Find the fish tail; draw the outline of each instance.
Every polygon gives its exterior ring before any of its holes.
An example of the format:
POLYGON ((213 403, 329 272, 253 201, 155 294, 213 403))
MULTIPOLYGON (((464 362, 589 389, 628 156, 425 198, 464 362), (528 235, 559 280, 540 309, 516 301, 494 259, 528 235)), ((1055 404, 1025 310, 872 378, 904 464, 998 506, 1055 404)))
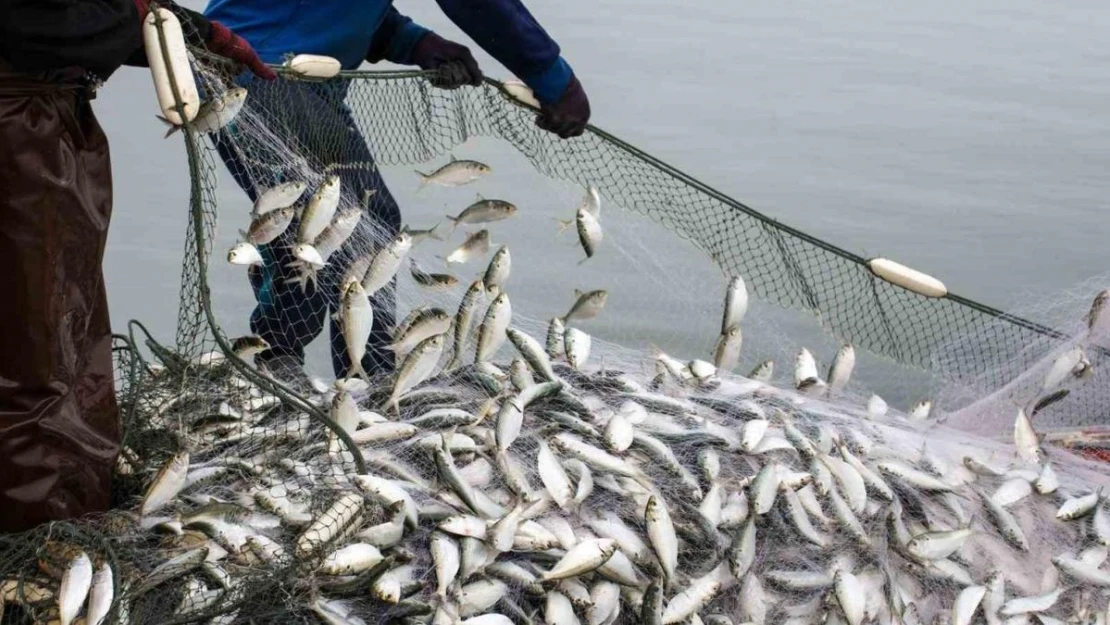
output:
POLYGON ((439 227, 442 223, 442 221, 439 221, 431 228, 429 234, 428 233, 429 238, 440 241, 446 240, 438 234, 437 231, 439 227))
POLYGON ((451 223, 451 228, 449 236, 453 235, 456 229, 461 223, 460 218, 455 217, 450 215, 446 215, 446 217, 451 223))
POLYGON ((592 257, 592 255, 588 255, 577 263, 578 266, 580 266, 592 257))
POLYGON ((575 224, 575 219, 565 220, 557 218, 552 218, 560 224, 559 230, 556 234, 557 237, 561 235, 562 233, 575 224))
POLYGON ((369 382, 369 376, 362 365, 361 361, 354 361, 348 373, 348 379, 355 377, 359 377, 364 381, 369 382))

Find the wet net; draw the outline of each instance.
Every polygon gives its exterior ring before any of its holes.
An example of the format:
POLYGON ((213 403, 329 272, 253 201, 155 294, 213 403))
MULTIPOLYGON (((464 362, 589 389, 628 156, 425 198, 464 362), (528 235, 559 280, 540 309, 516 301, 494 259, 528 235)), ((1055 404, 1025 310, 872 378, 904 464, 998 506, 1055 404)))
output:
POLYGON ((275 83, 247 82, 243 109, 233 106, 240 79, 195 50, 197 79, 210 105, 185 133, 192 189, 177 336, 163 343, 135 322, 117 341, 117 384, 125 436, 117 469, 115 513, 0 539, 0 590, 5 622, 168 623, 638 623, 927 622, 1029 614, 1096 622, 1105 606, 1110 515, 1099 493, 1108 481, 1105 467, 1038 440, 1028 416, 1097 420, 1104 384, 1100 333, 1081 325, 1058 332, 958 297, 926 298, 874 277, 863 259, 770 220, 598 129, 564 142, 534 127, 534 113, 499 83, 445 92, 414 72, 347 72, 326 81, 285 74, 275 83), (849 379, 867 352, 952 379, 947 403, 897 411, 849 379), (561 226, 544 213, 470 197, 470 178, 505 176, 514 166, 478 167, 505 142, 522 155, 532 178, 512 178, 508 191, 532 185, 536 204, 572 221, 561 248, 547 245, 561 226), (841 349, 829 370, 780 334, 762 345, 757 300, 814 313, 835 338, 819 344, 826 354, 849 342, 860 352, 841 349), (978 402, 1007 420, 980 437, 947 426, 978 402), (695 261, 637 241, 654 227, 679 235, 674 245, 703 252, 695 261), (419 193, 384 183, 400 165, 424 167, 419 193), (672 336, 658 336, 638 315, 647 309, 674 322, 672 336), (445 208, 463 223, 434 227, 445 208), (621 289, 630 281, 648 284, 640 296, 621 289))

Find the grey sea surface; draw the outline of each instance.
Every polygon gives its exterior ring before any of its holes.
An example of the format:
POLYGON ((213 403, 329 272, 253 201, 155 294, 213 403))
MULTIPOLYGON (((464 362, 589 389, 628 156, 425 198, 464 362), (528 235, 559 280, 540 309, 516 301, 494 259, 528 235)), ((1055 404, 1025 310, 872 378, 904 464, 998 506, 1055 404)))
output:
MULTIPOLYGON (((529 6, 559 44, 590 94, 594 123, 776 219, 863 255, 890 257, 941 278, 952 291, 1015 312, 1047 310, 1054 298, 1069 297, 1080 307, 1094 292, 1065 290, 1107 272, 1106 198, 1110 196, 1110 92, 1109 5, 1087 0, 946 0, 918 5, 867 0, 777 3, 574 1, 529 6)), ((418 180, 409 167, 384 169, 408 224, 424 228, 468 205, 476 192, 513 201, 521 210, 512 219, 490 226, 493 242, 509 244, 514 256, 510 286, 515 312, 538 322, 569 309, 575 288, 611 290, 605 314, 581 326, 599 339, 639 351, 656 346, 683 358, 710 358, 726 279, 702 252, 643 217, 602 206, 606 238, 595 258, 580 266, 572 232, 556 239, 556 218, 572 218, 582 190, 541 177, 510 146, 478 139, 453 152, 492 164, 495 174, 469 187, 415 192, 418 180)), ((111 79, 94 104, 113 149, 115 209, 105 264, 114 326, 136 317, 167 341, 176 325, 189 181, 183 145, 177 137, 165 141, 148 72, 125 67, 111 79)), ((221 167, 220 218, 211 279, 219 316, 229 336, 245 332, 252 301, 244 270, 223 264, 223 255, 246 223, 249 204, 221 167)), ((779 376, 789 376, 798 345, 811 345, 824 368, 837 344, 816 334, 809 318, 756 303, 745 325, 744 371, 763 358, 775 357, 779 376)), ((885 362, 866 360, 860 366, 861 380, 905 408, 923 392, 888 372, 885 362)), ((432 4, 401 1, 397 8, 449 38, 467 40, 432 4)), ((439 259, 463 239, 458 231, 449 243, 417 249, 423 268, 443 269, 439 259)), ((443 300, 456 302, 486 259, 453 270, 463 283, 443 300)), ((507 79, 509 73, 471 44, 488 75, 507 79)), ((420 303, 417 291, 402 286, 402 312, 420 303)), ((321 349, 313 349, 312 366, 320 375, 330 375, 321 349)))

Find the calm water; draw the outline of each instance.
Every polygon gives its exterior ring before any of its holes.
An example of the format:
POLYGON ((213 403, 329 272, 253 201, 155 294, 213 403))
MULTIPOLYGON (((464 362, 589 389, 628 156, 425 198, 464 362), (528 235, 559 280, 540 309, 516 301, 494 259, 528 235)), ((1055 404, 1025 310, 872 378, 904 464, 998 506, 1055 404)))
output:
MULTIPOLYGON (((1001 307, 1026 306, 1107 269, 1105 217, 1110 165, 1110 47, 1110 6, 1091 0, 966 0, 912 5, 863 0, 811 3, 663 2, 620 0, 531 3, 531 8, 561 45, 589 92, 597 124, 764 212, 852 250, 895 258, 940 277, 954 291, 1001 307)), ((113 146, 117 203, 106 264, 115 326, 138 317, 168 338, 174 325, 188 194, 184 154, 180 139, 164 140, 147 71, 123 68, 95 103, 113 146)), ((674 276, 628 285, 620 271, 644 270, 644 258, 657 262, 650 274, 706 269, 697 252, 652 227, 631 223, 614 241, 614 267, 606 278, 627 286, 626 303, 635 314, 617 315, 596 330, 604 336, 665 344, 687 332, 680 324, 687 306, 659 300, 681 291, 660 291, 679 280, 674 276)), ((537 260, 565 254, 569 264, 533 262, 517 284, 545 303, 549 284, 560 285, 548 308, 569 305, 569 290, 592 278, 568 277, 574 250, 546 235, 528 243, 537 260)), ((414 199, 412 173, 387 173, 410 222, 457 211, 472 194, 414 199)), ((529 217, 502 233, 509 240, 552 226, 562 204, 576 202, 574 191, 563 188, 555 201, 533 201, 529 217)), ((250 297, 240 272, 221 271, 213 280, 229 317, 244 319, 250 297)), ((398 8, 450 38, 462 36, 430 3, 398 2, 398 8)), ((477 145, 474 152, 500 164, 510 183, 528 175, 504 147, 477 145)), ((220 234, 227 239, 242 223, 223 216, 220 234)), ((224 196, 235 198, 235 220, 241 220, 245 204, 230 187, 224 196)), ((507 76, 489 57, 478 57, 490 75, 507 76)), ((708 318, 717 314, 699 303, 691 306, 708 318)))

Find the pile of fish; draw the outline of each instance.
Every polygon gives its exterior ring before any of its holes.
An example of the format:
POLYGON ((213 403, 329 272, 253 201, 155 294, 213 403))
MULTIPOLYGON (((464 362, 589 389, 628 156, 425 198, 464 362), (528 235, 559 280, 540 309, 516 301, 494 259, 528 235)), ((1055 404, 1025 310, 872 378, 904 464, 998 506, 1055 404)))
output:
MULTIPOLYGON (((1032 423, 1037 412, 1083 383, 1091 366, 1080 345, 1054 361, 1039 392, 1016 415, 1013 442, 978 439, 945 428, 927 399, 901 414, 876 395, 857 408, 846 393, 857 358, 850 344, 839 349, 823 379, 812 351, 800 349, 789 381, 775 385, 773 361, 738 376, 748 292, 739 276, 728 283, 720 332, 711 360, 680 358, 655 350, 652 377, 602 364, 580 322, 604 313, 606 290, 579 293, 567 313, 551 318, 543 338, 514 316, 508 290, 510 251, 502 245, 452 310, 418 306, 393 332, 397 372, 384 378, 367 375, 360 365, 374 315, 369 297, 396 277, 414 245, 438 235, 435 229, 405 231, 356 257, 340 284, 340 324, 351 358, 351 376, 330 384, 315 379, 305 397, 328 415, 323 421, 272 395, 217 352, 190 359, 161 348, 143 388, 140 419, 178 441, 177 452, 155 471, 141 466, 142 450, 124 449, 118 471, 148 479, 149 486, 134 508, 94 522, 115 544, 116 560, 90 546, 52 538, 49 561, 26 563, 21 574, 0 579, 0 608, 28 611, 37 623, 270 623, 490 625, 825 623, 1108 623, 1110 515, 1103 493, 1106 471, 1072 471, 1079 461, 1044 446, 1032 423)), ((261 194, 229 262, 248 265, 263 262, 258 247, 276 241, 296 221, 293 250, 305 289, 359 225, 363 206, 343 206, 340 177, 320 176, 310 197, 306 181, 288 181, 261 194)), ((600 194, 590 186, 573 221, 588 260, 601 244, 600 194)), ((459 187, 490 172, 486 164, 453 159, 420 183, 459 187)), ((493 223, 516 213, 513 203, 479 198, 452 221, 453 225, 493 223)), ((482 229, 445 257, 448 267, 464 265, 490 252, 490 231, 482 229)), ((459 282, 453 275, 428 273, 408 259, 414 283, 440 291, 459 282)), ((1110 324, 1107 291, 1097 297, 1087 320, 1092 333, 1110 324)), ((234 355, 246 359, 268 346, 257 336, 233 340, 234 355)))
MULTIPOLYGON (((792 389, 773 386, 765 364, 757 372, 765 381, 731 375, 702 360, 685 363, 659 352, 655 379, 588 365, 589 336, 573 327, 545 345, 509 323, 509 312, 499 328, 518 356, 508 364, 491 364, 496 347, 477 348, 476 363, 445 367, 439 353, 426 372, 403 367, 393 379, 369 383, 344 378, 312 395, 346 437, 258 390, 217 357, 197 361, 217 392, 184 398, 169 362, 152 377, 150 392, 163 394, 150 422, 179 431, 185 448, 158 472, 134 514, 122 515, 127 533, 158 544, 116 571, 95 554, 70 549, 55 578, 30 576, 0 584, 3 602, 37 609, 42 622, 84 623, 264 622, 501 624, 710 623, 1106 623, 1110 586, 1110 515, 1100 485, 1073 479, 1065 453, 1049 461, 1025 410, 1020 411, 1012 445, 972 439, 925 418, 866 408, 826 402, 827 395, 848 382, 850 356, 841 350, 825 382, 805 349, 798 356, 792 389), (365 459, 366 472, 355 469, 354 453, 365 459)), ((1083 365, 1069 352, 1046 375, 1046 386, 1081 382, 1083 365)), ((737 328, 745 299, 732 283, 724 325, 737 328)), ((239 339, 239 349, 258 350, 257 340, 239 339)))

